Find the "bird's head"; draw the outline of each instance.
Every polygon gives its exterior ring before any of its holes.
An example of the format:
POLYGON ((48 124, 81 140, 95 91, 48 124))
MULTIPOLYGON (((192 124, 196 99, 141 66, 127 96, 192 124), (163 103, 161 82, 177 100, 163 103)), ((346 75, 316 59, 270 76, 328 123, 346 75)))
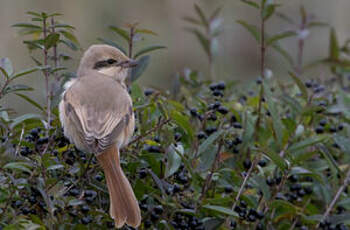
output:
POLYGON ((79 68, 77 73, 78 77, 82 77, 87 74, 91 71, 97 71, 101 73, 117 79, 123 83, 128 74, 128 69, 136 65, 135 61, 129 58, 122 52, 118 49, 114 47, 107 45, 91 45, 84 54, 80 62, 79 68))

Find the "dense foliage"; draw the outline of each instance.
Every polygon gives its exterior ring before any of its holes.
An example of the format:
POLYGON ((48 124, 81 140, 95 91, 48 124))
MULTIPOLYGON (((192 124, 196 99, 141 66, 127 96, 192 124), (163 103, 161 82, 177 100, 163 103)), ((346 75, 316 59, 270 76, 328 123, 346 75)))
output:
MULTIPOLYGON (((142 40, 139 36, 155 36, 154 32, 140 28, 134 23, 123 28, 110 26, 119 37, 116 41, 100 38, 99 41, 116 46, 140 63, 131 73, 130 90, 133 99, 136 118, 136 128, 134 136, 129 145, 121 151, 122 167, 131 182, 141 207, 143 219, 141 229, 347 229, 350 222, 348 187, 350 180, 350 126, 350 99, 346 76, 349 74, 348 43, 339 46, 334 29, 330 30, 330 48, 329 57, 316 62, 329 68, 333 78, 322 81, 316 77, 302 82, 301 77, 305 67, 302 62, 304 40, 312 26, 326 26, 314 20, 301 7, 301 25, 296 30, 270 35, 265 34, 266 21, 276 13, 278 5, 263 0, 259 3, 245 0, 241 2, 260 10, 261 26, 251 25, 242 20, 237 21, 254 35, 261 48, 261 75, 254 83, 238 84, 234 81, 206 81, 199 72, 187 69, 177 74, 171 91, 141 87, 135 80, 143 73, 151 60, 147 53, 165 47, 158 45, 143 47, 134 43, 142 40), (288 81, 282 81, 265 67, 264 56, 271 48, 281 53, 291 64, 288 81), (297 37, 299 52, 298 58, 294 61, 278 43, 282 38, 297 37), (125 42, 129 49, 124 49, 121 41, 125 42)), ((60 46, 69 46, 73 51, 79 49, 79 44, 73 33, 74 27, 54 20, 61 15, 29 12, 37 24, 27 23, 14 24, 24 34, 36 39, 25 41, 32 54, 39 55, 42 60, 32 57, 38 67, 14 74, 11 62, 5 58, 1 59, 0 66, 2 81, 0 87, 0 100, 8 94, 14 93, 38 109, 38 113, 18 116, 10 109, 1 107, 0 120, 1 141, 0 146, 0 229, 112 229, 114 224, 108 213, 108 193, 103 173, 93 154, 79 151, 63 136, 58 117, 57 104, 63 83, 74 75, 63 68, 64 62, 70 60, 70 56, 60 52, 60 46), (32 90, 27 86, 16 84, 16 79, 40 70, 46 82, 47 102, 45 106, 39 104, 20 91, 32 90)), ((188 30, 197 37, 212 67, 217 51, 218 35, 221 31, 220 9, 215 10, 208 18, 196 4, 195 9, 198 18, 190 17, 183 18, 195 27, 188 30)), ((215 71, 210 67, 208 75, 215 80, 215 71)))

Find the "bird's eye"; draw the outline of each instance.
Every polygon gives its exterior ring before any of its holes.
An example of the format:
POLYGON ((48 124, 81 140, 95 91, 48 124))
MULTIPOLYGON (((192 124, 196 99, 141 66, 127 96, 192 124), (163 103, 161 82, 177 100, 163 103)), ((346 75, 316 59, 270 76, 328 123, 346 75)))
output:
POLYGON ((108 59, 107 62, 108 64, 112 64, 116 63, 116 60, 112 59, 108 59))

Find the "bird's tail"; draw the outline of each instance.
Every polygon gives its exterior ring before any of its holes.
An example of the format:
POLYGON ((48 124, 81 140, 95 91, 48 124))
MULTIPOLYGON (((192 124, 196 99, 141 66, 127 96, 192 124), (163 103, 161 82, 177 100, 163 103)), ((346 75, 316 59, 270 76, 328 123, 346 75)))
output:
POLYGON ((98 155, 97 158, 101 165, 104 171, 106 179, 110 197, 110 214, 113 219, 115 223, 115 227, 119 228, 123 226, 125 223, 132 227, 136 228, 140 225, 141 221, 141 216, 139 206, 131 186, 128 180, 124 174, 120 166, 119 155, 119 150, 114 146, 104 152, 98 155))

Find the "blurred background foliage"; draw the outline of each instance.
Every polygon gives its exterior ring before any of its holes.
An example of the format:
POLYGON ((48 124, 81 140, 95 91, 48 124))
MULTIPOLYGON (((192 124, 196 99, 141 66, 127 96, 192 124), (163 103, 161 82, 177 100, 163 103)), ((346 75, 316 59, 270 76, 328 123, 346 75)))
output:
MULTIPOLYGON (((140 81, 141 85, 171 88, 170 82, 174 77, 174 73, 188 67, 195 69, 201 68, 205 74, 210 75, 202 66, 209 68, 207 59, 200 43, 195 42, 195 37, 185 29, 190 26, 183 18, 187 16, 194 16, 193 4, 198 3, 208 15, 216 8, 222 6, 220 16, 223 20, 222 32, 218 36, 218 55, 213 66, 216 74, 215 78, 221 79, 240 80, 255 79, 259 74, 259 50, 253 37, 240 25, 235 21, 244 18, 248 23, 258 24, 259 16, 252 7, 247 7, 239 1, 233 0, 202 1, 184 0, 147 0, 147 2, 140 0, 131 0, 127 1, 113 0, 94 1, 90 0, 79 0, 69 3, 65 1, 26 0, 2 0, 0 10, 0 51, 1 57, 8 57, 15 63, 14 70, 22 70, 33 66, 33 62, 25 49, 21 37, 11 25, 20 22, 28 22, 31 18, 24 13, 31 10, 49 12, 59 12, 63 14, 62 22, 68 23, 76 27, 75 34, 79 41, 82 49, 78 52, 71 52, 73 59, 65 65, 72 71, 76 70, 81 53, 90 45, 99 42, 96 38, 107 38, 119 41, 123 39, 107 28, 111 25, 123 25, 127 23, 139 22, 142 26, 156 32, 159 36, 151 36, 142 42, 142 46, 149 44, 157 44, 164 45, 168 49, 153 53, 152 62, 140 81)), ((297 22, 299 21, 299 6, 303 4, 307 12, 317 16, 316 20, 328 23, 337 29, 338 40, 341 45, 350 37, 348 8, 350 8, 350 0, 337 0, 333 1, 323 0, 296 0, 294 1, 276 1, 283 3, 283 7, 278 8, 278 12, 285 14, 297 22)), ((305 42, 304 63, 327 57, 328 52, 329 28, 317 27, 312 30, 305 42)), ((267 67, 271 69, 277 77, 286 78, 288 62, 276 52, 268 52, 266 59, 267 67)), ((33 76, 19 79, 21 83, 30 85, 39 90, 32 91, 30 95, 40 103, 44 104, 44 82, 39 74, 31 74, 33 76)), ((23 100, 17 100, 14 96, 10 96, 5 99, 5 107, 12 106, 20 115, 34 109, 23 100)), ((294 27, 277 17, 271 17, 267 31, 274 34, 294 27)), ((295 38, 288 38, 281 41, 281 46, 289 52, 293 58, 297 55, 297 44, 295 38)), ((304 74, 304 78, 315 77, 326 79, 330 76, 327 68, 313 68, 304 74)))

